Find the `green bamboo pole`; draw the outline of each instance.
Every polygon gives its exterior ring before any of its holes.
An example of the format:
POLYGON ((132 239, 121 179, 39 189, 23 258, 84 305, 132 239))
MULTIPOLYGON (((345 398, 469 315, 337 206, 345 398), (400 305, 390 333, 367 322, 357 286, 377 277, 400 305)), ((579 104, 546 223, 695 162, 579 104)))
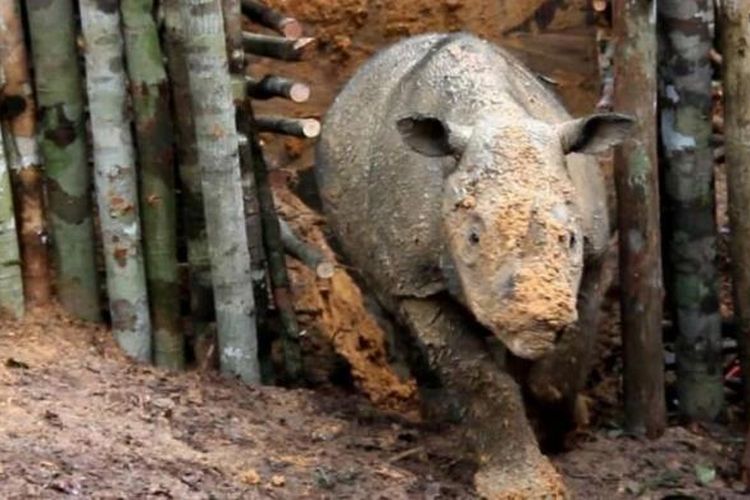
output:
POLYGON ((123 41, 120 30, 120 16, 115 4, 93 0, 80 0, 81 19, 86 48, 86 72, 94 150, 95 180, 104 251, 112 326, 119 344, 127 354, 139 361, 151 361, 151 331, 141 239, 136 172, 132 135, 127 114, 127 95, 123 56, 123 41))
POLYGON ((180 182, 183 209, 181 214, 185 227, 189 273, 191 323, 193 328, 195 355, 200 366, 207 367, 210 363, 210 354, 213 344, 215 313, 205 216, 201 188, 201 173, 198 155, 187 68, 184 51, 184 34, 178 0, 164 0, 162 6, 164 15, 165 51, 167 55, 167 68, 172 91, 177 140, 178 173, 180 182))
POLYGON ((717 254, 717 231, 713 182, 713 149, 711 145, 712 77, 710 55, 713 39, 710 26, 713 22, 714 10, 713 0, 663 0, 658 4, 663 37, 663 60, 659 67, 662 76, 661 115, 661 133, 664 155, 665 202, 667 209, 668 282, 675 314, 677 335, 675 346, 677 365, 677 384, 680 413, 691 420, 714 420, 723 407, 724 391, 722 372, 721 317, 719 312, 717 254))
POLYGON ((256 320, 243 206, 238 151, 238 144, 221 6, 218 0, 183 0, 180 5, 186 34, 185 47, 201 172, 203 200, 205 209, 217 322, 219 356, 222 372, 237 376, 249 383, 258 383, 260 378, 257 348, 256 320))
POLYGON ((35 83, 40 119, 38 135, 44 166, 48 205, 48 215, 52 237, 52 246, 56 275, 56 292, 61 303, 66 310, 80 318, 91 321, 99 321, 101 317, 98 282, 95 261, 95 247, 92 217, 91 180, 84 126, 84 101, 80 70, 77 58, 75 24, 72 0, 26 1, 31 41, 33 63, 37 77, 35 83))
POLYGON ((14 198, 18 219, 25 296, 28 305, 45 305, 50 301, 51 291, 43 200, 43 175, 40 167, 39 150, 36 139, 36 109, 30 78, 19 0, 8 0, 0 3, 0 23, 6 28, 0 31, 0 44, 2 48, 2 63, 6 78, 4 93, 6 98, 14 98, 24 105, 23 111, 8 121, 11 133, 6 144, 14 191, 14 198))
POLYGON ((134 109, 136 138, 140 171, 140 203, 143 225, 145 261, 152 322, 154 358, 156 365, 174 369, 183 369, 185 365, 184 340, 179 323, 179 292, 177 266, 175 187, 173 156, 173 125, 171 117, 169 88, 157 29, 152 14, 154 0, 123 0, 120 4, 125 42, 127 66, 134 109))
POLYGON ((10 177, 4 144, 4 134, 0 134, 0 141, 0 311, 10 314, 17 318, 22 317, 25 311, 21 265, 13 201, 13 193, 11 187, 10 177))

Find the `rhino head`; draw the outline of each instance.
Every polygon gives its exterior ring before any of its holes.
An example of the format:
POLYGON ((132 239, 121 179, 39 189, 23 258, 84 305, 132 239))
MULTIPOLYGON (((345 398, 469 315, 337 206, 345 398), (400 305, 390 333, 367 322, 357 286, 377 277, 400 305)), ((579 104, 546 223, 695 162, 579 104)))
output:
POLYGON ((490 114, 481 118, 470 127, 423 115, 410 116, 397 121, 397 128, 406 144, 419 153, 433 157, 454 157, 445 161, 441 220, 445 249, 442 267, 450 292, 470 310, 478 321, 494 333, 516 356, 535 360, 550 351, 562 331, 577 320, 576 300, 583 269, 584 237, 576 190, 567 172, 565 156, 569 153, 599 153, 626 139, 634 120, 624 115, 610 113, 593 115, 559 124, 551 124, 529 118, 490 114))

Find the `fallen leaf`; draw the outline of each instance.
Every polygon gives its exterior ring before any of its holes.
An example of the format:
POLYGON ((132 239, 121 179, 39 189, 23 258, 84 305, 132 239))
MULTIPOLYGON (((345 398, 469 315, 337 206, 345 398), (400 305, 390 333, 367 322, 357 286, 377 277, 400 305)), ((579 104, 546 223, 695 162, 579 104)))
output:
POLYGON ((261 477, 255 469, 249 469, 242 473, 240 479, 245 483, 251 485, 258 485, 261 481, 261 477))
POLYGON ((711 483, 716 477, 716 472, 715 468, 711 466, 701 465, 695 465, 695 473, 698 481, 701 485, 705 486, 711 483))
POLYGON ((281 475, 273 475, 271 479, 271 484, 276 487, 281 487, 285 485, 285 477, 281 475))

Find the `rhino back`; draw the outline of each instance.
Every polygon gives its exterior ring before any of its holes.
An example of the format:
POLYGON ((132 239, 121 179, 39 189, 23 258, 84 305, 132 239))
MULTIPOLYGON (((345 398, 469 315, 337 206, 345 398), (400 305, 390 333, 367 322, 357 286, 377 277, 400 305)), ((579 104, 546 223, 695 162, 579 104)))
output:
MULTIPOLYGON (((444 248, 441 227, 441 212, 444 172, 456 165, 453 158, 430 158, 414 152, 403 143, 394 124, 400 118, 415 114, 431 115, 459 125, 472 126, 483 112, 491 109, 522 118, 529 115, 552 123, 570 119, 568 114, 553 95, 525 68, 502 49, 467 34, 424 35, 407 39, 383 51, 362 67, 339 95, 326 116, 318 147, 317 178, 329 221, 346 254, 380 292, 388 295, 425 297, 445 288, 443 266, 444 248)), ((572 176, 587 183, 585 176, 572 176)), ((585 165, 577 170, 586 171, 585 165)))

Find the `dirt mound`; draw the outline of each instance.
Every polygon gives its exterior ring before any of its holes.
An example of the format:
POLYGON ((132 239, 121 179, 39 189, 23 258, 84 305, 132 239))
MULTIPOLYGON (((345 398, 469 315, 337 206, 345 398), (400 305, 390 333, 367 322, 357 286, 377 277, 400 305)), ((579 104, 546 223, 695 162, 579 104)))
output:
MULTIPOLYGON (((417 418, 416 387, 414 380, 401 380, 389 365, 385 333, 366 308, 362 293, 345 269, 338 265, 331 280, 317 279, 315 272, 296 260, 288 258, 296 310, 301 324, 308 329, 315 329, 310 335, 320 335, 330 342, 337 353, 347 360, 356 385, 377 407, 396 410, 417 418)), ((293 229, 309 244, 320 250, 330 262, 336 262, 336 256, 328 245, 321 228, 322 220, 285 187, 275 189, 275 197, 281 213, 293 229)))
POLYGON ((57 498, 74 495, 86 498, 371 498, 396 499, 440 495, 444 498, 471 498, 470 466, 455 454, 457 444, 398 419, 377 412, 363 400, 347 396, 286 390, 270 387, 252 388, 239 383, 193 373, 169 373, 129 362, 120 355, 106 331, 69 320, 54 310, 35 313, 24 322, 0 321, 0 498, 57 498))

